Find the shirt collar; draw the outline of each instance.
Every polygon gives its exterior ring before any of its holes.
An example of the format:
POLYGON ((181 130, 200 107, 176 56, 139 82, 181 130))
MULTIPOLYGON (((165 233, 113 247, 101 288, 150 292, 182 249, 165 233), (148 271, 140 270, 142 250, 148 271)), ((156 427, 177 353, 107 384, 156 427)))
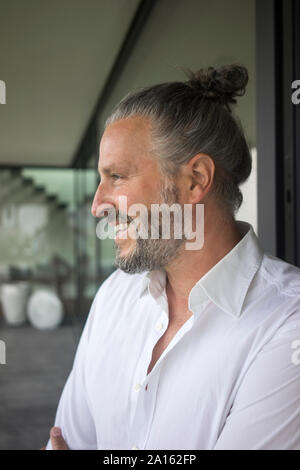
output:
MULTIPOLYGON (((234 246, 232 250, 228 253, 201 278, 196 283, 190 291, 188 303, 190 309, 194 314, 198 312, 205 301, 209 299, 223 311, 228 314, 235 317, 239 317, 241 313, 244 300, 252 280, 260 265, 263 257, 263 252, 253 228, 249 223, 242 221, 236 221, 239 230, 243 238, 234 246)), ((166 278, 166 272, 162 270, 147 271, 142 278, 139 293, 140 298, 148 291, 154 298, 158 298, 165 290, 166 278)))

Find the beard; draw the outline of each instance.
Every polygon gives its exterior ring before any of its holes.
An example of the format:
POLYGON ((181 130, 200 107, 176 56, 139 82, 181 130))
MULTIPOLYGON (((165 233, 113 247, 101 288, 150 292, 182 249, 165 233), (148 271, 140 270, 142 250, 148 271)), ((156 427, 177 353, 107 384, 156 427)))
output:
MULTIPOLYGON (((160 216, 157 229, 158 239, 151 238, 151 222, 149 213, 148 212, 148 228, 148 238, 145 239, 137 237, 133 251, 126 256, 121 256, 121 250, 115 242, 116 255, 114 262, 114 266, 130 274, 141 273, 145 271, 150 271, 163 269, 181 253, 184 242, 186 239, 182 229, 182 238, 178 239, 172 238, 172 233, 174 237, 174 220, 171 220, 170 227, 170 239, 162 238, 162 222, 160 216)), ((179 190, 173 182, 168 183, 164 183, 159 194, 160 204, 164 203, 170 205, 175 203, 179 205, 179 190)))

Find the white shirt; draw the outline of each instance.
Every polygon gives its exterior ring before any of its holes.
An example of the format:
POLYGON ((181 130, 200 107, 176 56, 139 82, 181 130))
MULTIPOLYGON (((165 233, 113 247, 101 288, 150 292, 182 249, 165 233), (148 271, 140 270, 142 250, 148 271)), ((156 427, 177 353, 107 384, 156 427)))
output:
MULTIPOLYGON (((165 289, 166 274, 163 270, 130 275, 118 269, 101 285, 94 300, 78 346, 73 367, 65 385, 58 407, 55 424, 61 427, 65 440, 71 449, 235 449, 300 449, 300 269, 268 254, 263 253, 251 224, 237 221, 239 229, 244 236, 238 244, 195 284, 189 295, 189 309, 194 313, 179 330, 161 356, 148 376, 147 371, 155 344, 168 328, 168 304, 165 289)), ((52 449, 50 440, 46 449, 52 449)))

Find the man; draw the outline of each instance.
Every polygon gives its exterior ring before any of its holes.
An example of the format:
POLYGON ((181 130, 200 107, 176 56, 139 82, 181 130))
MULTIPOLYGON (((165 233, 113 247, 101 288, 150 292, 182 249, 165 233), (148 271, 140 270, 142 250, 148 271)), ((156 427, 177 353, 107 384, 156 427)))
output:
POLYGON ((93 215, 103 217, 113 207, 116 212, 116 270, 100 287, 92 305, 76 354, 73 367, 62 394, 47 449, 300 449, 300 269, 263 252, 251 225, 234 219, 234 213, 241 203, 241 194, 238 187, 251 173, 251 159, 243 133, 229 106, 239 94, 243 94, 247 81, 247 71, 242 67, 234 65, 217 69, 200 70, 187 81, 156 85, 125 97, 108 120, 100 145, 99 170, 101 181, 95 195, 92 210, 93 215), (126 197, 128 208, 139 202, 150 211, 152 205, 164 203, 193 207, 192 222, 193 234, 198 228, 196 205, 204 204, 204 244, 199 250, 187 249, 186 237, 165 239, 159 238, 123 237, 137 218, 123 211, 119 197, 126 197))

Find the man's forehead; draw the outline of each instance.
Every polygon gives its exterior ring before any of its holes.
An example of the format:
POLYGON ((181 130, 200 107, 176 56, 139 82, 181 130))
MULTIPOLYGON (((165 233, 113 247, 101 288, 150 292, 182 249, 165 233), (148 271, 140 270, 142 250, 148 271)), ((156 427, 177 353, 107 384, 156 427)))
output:
POLYGON ((136 171, 147 162, 153 159, 153 153, 150 145, 149 136, 149 122, 144 119, 134 117, 126 119, 122 119, 111 124, 106 128, 100 142, 99 151, 99 160, 98 169, 106 173, 118 170, 136 171))
POLYGON ((132 166, 134 157, 133 152, 129 152, 127 145, 109 146, 103 147, 100 143, 99 160, 98 169, 104 172, 115 171, 115 169, 121 167, 125 169, 132 166))
POLYGON ((108 155, 111 151, 118 152, 126 151, 131 152, 136 149, 139 151, 143 148, 149 147, 150 143, 150 128, 148 120, 135 117, 130 117, 132 118, 121 119, 114 122, 106 127, 102 136, 100 143, 100 154, 104 153, 108 155))

